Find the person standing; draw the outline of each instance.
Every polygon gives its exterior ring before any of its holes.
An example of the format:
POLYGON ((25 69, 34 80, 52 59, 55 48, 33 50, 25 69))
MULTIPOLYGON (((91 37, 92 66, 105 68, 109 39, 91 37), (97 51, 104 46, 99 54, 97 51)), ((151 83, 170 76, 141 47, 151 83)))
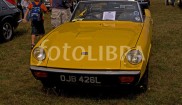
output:
POLYGON ((53 28, 55 28, 60 25, 66 22, 70 19, 71 15, 70 6, 71 8, 71 3, 67 0, 50 0, 51 5, 52 9, 51 16, 51 24, 53 28))
POLYGON ((171 5, 174 6, 175 6, 175 0, 171 0, 171 5))
POLYGON ((46 13, 47 11, 47 9, 45 5, 41 2, 39 1, 41 0, 34 0, 34 2, 32 2, 32 3, 28 5, 28 8, 24 16, 23 22, 25 22, 23 23, 27 22, 26 18, 29 12, 30 11, 31 11, 30 13, 31 25, 32 29, 31 36, 32 41, 31 42, 31 49, 32 47, 32 50, 35 45, 36 36, 40 36, 39 35, 43 36, 45 33, 44 25, 44 21, 43 12, 46 13))
POLYGON ((165 0, 165 5, 172 5, 174 8, 175 4, 175 0, 165 0))
MULTIPOLYGON (((30 0, 22 0, 21 3, 22 8, 23 10, 23 14, 25 14, 26 10, 27 12, 28 6, 31 2, 30 0)), ((29 20, 29 12, 26 18, 27 20, 28 22, 29 20)))
POLYGON ((23 9, 21 5, 21 0, 17 0, 17 8, 21 11, 22 19, 24 18, 24 14, 23 9))
POLYGON ((76 6, 79 1, 80 0, 70 0, 70 1, 72 5, 70 8, 71 10, 71 12, 72 14, 76 6))

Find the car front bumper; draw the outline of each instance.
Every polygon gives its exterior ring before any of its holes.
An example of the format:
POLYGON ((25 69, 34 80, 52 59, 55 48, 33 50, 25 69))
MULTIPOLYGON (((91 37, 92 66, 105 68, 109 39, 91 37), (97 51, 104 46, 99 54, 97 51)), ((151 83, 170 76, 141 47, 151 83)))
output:
POLYGON ((56 84, 55 85, 59 84, 78 85, 84 85, 103 86, 113 86, 126 85, 126 86, 130 85, 135 86, 138 82, 140 79, 140 74, 141 74, 139 70, 137 71, 116 70, 92 70, 74 69, 68 69, 50 68, 34 66, 30 66, 30 69, 33 75, 37 80, 46 81, 52 84, 56 84))

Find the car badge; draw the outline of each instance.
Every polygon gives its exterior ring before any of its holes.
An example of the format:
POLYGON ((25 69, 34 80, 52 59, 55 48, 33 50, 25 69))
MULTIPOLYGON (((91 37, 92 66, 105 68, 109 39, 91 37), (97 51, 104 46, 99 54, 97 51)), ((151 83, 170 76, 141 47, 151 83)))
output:
POLYGON ((81 52, 81 55, 88 55, 88 52, 81 52))

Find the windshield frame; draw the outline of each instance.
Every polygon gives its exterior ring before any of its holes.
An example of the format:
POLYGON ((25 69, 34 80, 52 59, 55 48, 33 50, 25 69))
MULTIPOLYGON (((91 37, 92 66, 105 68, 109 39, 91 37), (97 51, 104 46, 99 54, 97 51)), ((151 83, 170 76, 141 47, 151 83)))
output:
MULTIPOLYGON (((83 0, 84 1, 79 1, 74 10, 72 15, 70 19, 70 22, 74 22, 73 19, 74 21, 76 11, 81 3, 85 3, 86 2, 86 3, 93 2, 111 2, 113 1, 107 0, 88 0, 90 1, 84 0, 86 1, 83 0)), ((144 22, 143 16, 140 5, 137 1, 131 1, 119 0, 115 0, 112 2, 118 2, 116 1, 127 2, 136 2, 137 4, 137 6, 140 18, 141 18, 141 21, 138 21, 142 23, 144 22)), ((112 20, 99 20, 102 21, 114 21, 112 20)), ((121 21, 121 22, 125 20, 113 20, 116 21, 121 21)), ((98 20, 88 20, 91 21, 100 21, 98 20)), ((137 21, 132 21, 135 22, 137 21)))

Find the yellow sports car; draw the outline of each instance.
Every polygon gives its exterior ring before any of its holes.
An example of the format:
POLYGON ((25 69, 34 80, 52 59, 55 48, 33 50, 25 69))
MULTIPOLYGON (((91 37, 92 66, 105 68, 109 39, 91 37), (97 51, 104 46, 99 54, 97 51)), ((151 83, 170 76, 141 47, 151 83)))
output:
POLYGON ((152 30, 152 21, 150 12, 148 9, 142 10, 139 3, 136 1, 111 0, 113 1, 105 0, 90 0, 88 1, 80 1, 76 7, 70 20, 70 21, 58 27, 46 35, 38 42, 34 48, 31 53, 30 65, 30 69, 33 75, 36 79, 40 80, 45 87, 50 87, 67 85, 72 86, 72 85, 97 86, 116 86, 120 87, 130 86, 134 87, 136 86, 145 89, 147 88, 148 74, 148 65, 151 46, 152 30))

